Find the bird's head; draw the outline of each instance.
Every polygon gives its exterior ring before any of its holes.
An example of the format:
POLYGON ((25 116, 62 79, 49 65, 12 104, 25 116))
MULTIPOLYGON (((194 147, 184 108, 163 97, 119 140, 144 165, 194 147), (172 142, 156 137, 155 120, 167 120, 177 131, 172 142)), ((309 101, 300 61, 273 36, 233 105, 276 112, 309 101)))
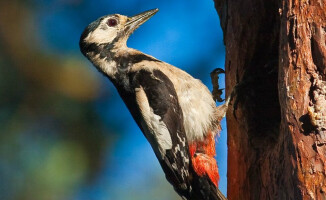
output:
POLYGON ((81 36, 79 44, 82 52, 86 57, 90 58, 90 54, 94 55, 100 53, 95 51, 98 51, 100 46, 104 47, 105 49, 110 50, 114 48, 121 48, 126 47, 127 40, 132 33, 136 29, 156 13, 159 9, 153 9, 136 15, 131 17, 128 17, 123 15, 115 14, 104 16, 89 24, 85 29, 81 36))

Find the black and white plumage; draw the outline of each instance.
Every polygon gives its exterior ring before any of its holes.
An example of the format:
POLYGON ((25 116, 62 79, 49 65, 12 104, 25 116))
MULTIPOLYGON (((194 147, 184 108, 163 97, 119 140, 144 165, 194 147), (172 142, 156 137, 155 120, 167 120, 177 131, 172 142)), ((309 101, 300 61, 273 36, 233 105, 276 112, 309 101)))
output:
MULTIPOLYGON (((132 32, 157 12, 158 8, 131 17, 115 14, 101 17, 86 27, 80 39, 80 47, 83 54, 93 63, 95 67, 112 81, 136 122, 151 145, 165 173, 167 178, 179 195, 188 200, 225 199, 207 174, 199 175, 194 168, 189 150, 189 145, 204 141, 209 132, 217 133, 221 117, 210 92, 199 80, 195 79, 182 70, 136 50, 127 47, 126 42, 132 32)), ((199 151, 194 156, 204 153, 199 151)), ((226 106, 220 108, 226 110, 226 106)))

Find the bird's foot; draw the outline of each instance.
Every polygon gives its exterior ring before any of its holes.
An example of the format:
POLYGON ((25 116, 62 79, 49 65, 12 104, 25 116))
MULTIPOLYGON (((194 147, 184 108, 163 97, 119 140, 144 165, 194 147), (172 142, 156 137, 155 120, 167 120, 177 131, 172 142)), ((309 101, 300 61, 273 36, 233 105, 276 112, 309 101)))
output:
POLYGON ((213 87, 212 95, 214 100, 220 102, 221 102, 224 100, 221 98, 222 92, 224 89, 221 89, 220 90, 218 81, 219 79, 219 74, 225 73, 225 71, 224 70, 220 68, 217 68, 213 70, 210 74, 213 87))

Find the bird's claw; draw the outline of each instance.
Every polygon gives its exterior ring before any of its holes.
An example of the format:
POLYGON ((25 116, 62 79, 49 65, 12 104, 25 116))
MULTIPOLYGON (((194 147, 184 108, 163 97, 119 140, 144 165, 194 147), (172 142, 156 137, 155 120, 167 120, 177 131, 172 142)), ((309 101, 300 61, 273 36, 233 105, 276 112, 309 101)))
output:
POLYGON ((224 73, 226 72, 224 70, 220 68, 217 68, 213 70, 210 74, 213 87, 212 95, 214 100, 215 101, 222 102, 225 100, 221 98, 221 96, 223 92, 222 92, 224 89, 225 88, 221 89, 220 90, 218 82, 219 76, 219 74, 224 73))

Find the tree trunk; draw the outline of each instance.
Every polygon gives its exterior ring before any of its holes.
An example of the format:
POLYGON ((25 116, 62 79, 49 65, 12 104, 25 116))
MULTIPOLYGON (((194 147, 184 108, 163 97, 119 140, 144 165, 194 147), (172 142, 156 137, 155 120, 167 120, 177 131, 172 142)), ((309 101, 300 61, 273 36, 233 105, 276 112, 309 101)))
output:
POLYGON ((228 136, 228 199, 326 199, 326 69, 326 0, 245 0, 239 1, 215 0, 215 5, 221 20, 226 50, 226 85, 228 93, 238 83, 237 96, 233 104, 235 108, 227 113, 228 136))

